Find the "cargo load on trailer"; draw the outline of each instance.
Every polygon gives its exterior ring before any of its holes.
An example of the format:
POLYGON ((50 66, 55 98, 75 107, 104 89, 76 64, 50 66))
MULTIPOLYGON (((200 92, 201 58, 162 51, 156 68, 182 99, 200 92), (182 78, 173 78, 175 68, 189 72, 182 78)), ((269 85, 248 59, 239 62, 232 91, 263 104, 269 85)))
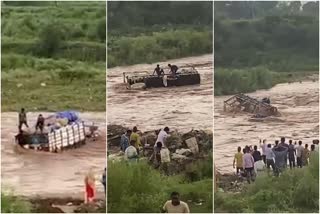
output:
POLYGON ((15 138, 15 142, 22 147, 27 149, 31 149, 50 152, 58 152, 70 148, 76 148, 86 143, 86 137, 91 137, 98 128, 97 126, 84 124, 86 123, 81 120, 78 113, 73 111, 66 111, 64 112, 58 112, 45 118, 45 126, 43 132, 32 132, 29 130, 22 130, 17 134, 15 138))
POLYGON ((254 114, 253 117, 260 118, 262 118, 270 116, 280 116, 280 114, 278 111, 278 109, 270 104, 271 102, 269 98, 264 98, 260 101, 257 99, 253 98, 241 93, 234 96, 233 96, 225 101, 224 102, 224 111, 228 111, 237 112, 242 111, 254 114))
POLYGON ((144 88, 166 87, 179 86, 191 85, 200 84, 200 75, 196 69, 194 68, 186 68, 180 70, 175 74, 171 74, 151 75, 149 72, 145 71, 133 72, 127 73, 125 72, 123 73, 124 81, 127 85, 127 88, 131 88, 132 85, 140 83, 144 84, 144 88))

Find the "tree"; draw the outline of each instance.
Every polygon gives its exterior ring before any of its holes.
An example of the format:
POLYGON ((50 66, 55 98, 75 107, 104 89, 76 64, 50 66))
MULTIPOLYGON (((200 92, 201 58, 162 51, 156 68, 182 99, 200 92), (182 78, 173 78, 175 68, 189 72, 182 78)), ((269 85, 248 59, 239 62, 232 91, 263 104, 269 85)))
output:
POLYGON ((318 18, 319 14, 319 1, 315 2, 308 2, 304 4, 302 8, 303 8, 303 13, 307 14, 308 15, 317 16, 318 18))
POLYGON ((102 18, 99 22, 97 26, 96 33, 97 33, 97 37, 102 41, 106 41, 106 19, 104 18, 102 18))
POLYGON ((39 40, 36 48, 36 52, 41 56, 44 56, 49 58, 53 56, 57 51, 60 47, 64 39, 64 34, 62 30, 61 25, 58 23, 50 23, 46 25, 45 25, 43 29, 41 31, 39 35, 39 40))

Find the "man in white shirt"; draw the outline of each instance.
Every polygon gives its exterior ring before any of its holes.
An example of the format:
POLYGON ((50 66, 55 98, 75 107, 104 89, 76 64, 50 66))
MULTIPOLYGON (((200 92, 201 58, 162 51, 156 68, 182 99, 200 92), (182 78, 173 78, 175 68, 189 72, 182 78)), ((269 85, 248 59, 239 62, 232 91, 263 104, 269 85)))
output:
POLYGON ((161 142, 162 143, 162 147, 164 148, 166 147, 165 143, 166 139, 169 135, 168 132, 169 134, 169 129, 170 128, 166 127, 159 132, 159 133, 156 141, 154 147, 156 147, 158 142, 161 142))
POLYGON ((297 165, 298 167, 302 168, 302 153, 304 149, 304 147, 302 145, 302 141, 297 142, 299 143, 299 145, 296 149, 297 165))
POLYGON ((265 138, 261 144, 261 138, 260 140, 260 146, 262 150, 262 154, 261 157, 264 163, 265 165, 266 163, 266 151, 267 147, 266 140, 265 138))
POLYGON ((133 162, 137 160, 138 156, 138 154, 137 150, 134 145, 135 145, 135 141, 133 140, 130 141, 130 146, 126 148, 124 156, 125 160, 133 162))

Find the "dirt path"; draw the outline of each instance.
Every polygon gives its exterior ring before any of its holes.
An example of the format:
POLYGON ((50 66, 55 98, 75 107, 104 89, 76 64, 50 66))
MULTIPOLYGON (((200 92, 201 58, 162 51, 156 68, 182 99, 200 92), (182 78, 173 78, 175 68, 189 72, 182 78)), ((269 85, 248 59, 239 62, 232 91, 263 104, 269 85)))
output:
POLYGON ((205 56, 187 58, 152 64, 143 64, 131 66, 108 69, 108 103, 108 113, 108 124, 116 124, 128 127, 136 125, 143 130, 154 130, 166 126, 182 131, 190 131, 192 128, 197 129, 212 129, 212 108, 213 90, 212 79, 213 75, 212 68, 212 55, 203 55, 205 56), (143 90, 141 85, 128 91, 123 83, 123 72, 144 71, 152 72, 158 63, 165 69, 168 63, 175 64, 179 67, 184 66, 194 66, 199 72, 201 76, 201 85, 165 88, 158 88, 143 90))
POLYGON ((214 100, 215 104, 214 127, 215 163, 220 172, 225 173, 229 173, 233 171, 232 164, 234 154, 238 146, 253 145, 258 145, 259 138, 267 139, 269 143, 272 143, 281 136, 294 140, 301 140, 305 143, 311 144, 313 139, 319 139, 319 82, 301 82, 303 83, 280 84, 268 90, 260 90, 249 95, 257 98, 270 97, 272 104, 275 105, 282 114, 280 118, 271 119, 264 122, 252 122, 248 121, 250 115, 246 113, 234 115, 223 112, 223 101, 231 96, 217 96, 214 100))
MULTIPOLYGON (((101 135, 98 141, 93 142, 89 142, 81 148, 66 151, 62 153, 57 153, 38 152, 27 150, 18 149, 14 144, 14 136, 17 130, 17 113, 9 112, 4 112, 1 116, 1 138, 2 142, 1 149, 1 164, 2 188, 13 188, 16 193, 29 197, 37 195, 44 197, 57 197, 61 196, 66 197, 83 198, 83 183, 84 175, 92 166, 97 176, 100 179, 105 166, 106 147, 105 136, 106 129, 105 124, 105 113, 101 112, 97 113, 81 113, 80 116, 84 121, 94 121, 99 127, 101 135)), ((36 118, 39 113, 28 113, 27 116, 30 127, 34 125, 36 118)), ((97 180, 97 188, 103 198, 103 185, 97 180)), ((42 112, 44 116, 50 115, 52 113, 42 112)))

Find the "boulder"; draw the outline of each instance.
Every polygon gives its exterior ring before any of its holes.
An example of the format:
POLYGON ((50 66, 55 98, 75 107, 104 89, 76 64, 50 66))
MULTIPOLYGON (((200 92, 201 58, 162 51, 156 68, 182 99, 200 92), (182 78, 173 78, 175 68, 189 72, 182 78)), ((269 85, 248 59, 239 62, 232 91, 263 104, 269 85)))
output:
POLYGON ((199 149, 197 141, 195 137, 191 137, 193 138, 190 138, 186 140, 185 141, 188 147, 191 151, 193 154, 197 154, 199 153, 199 149))
POLYGON ((188 156, 192 155, 192 151, 190 149, 186 149, 182 148, 183 149, 178 149, 174 152, 180 155, 188 156))
POLYGON ((176 160, 181 159, 179 160, 184 159, 188 159, 188 157, 187 156, 175 153, 173 153, 171 158, 172 160, 176 160))

